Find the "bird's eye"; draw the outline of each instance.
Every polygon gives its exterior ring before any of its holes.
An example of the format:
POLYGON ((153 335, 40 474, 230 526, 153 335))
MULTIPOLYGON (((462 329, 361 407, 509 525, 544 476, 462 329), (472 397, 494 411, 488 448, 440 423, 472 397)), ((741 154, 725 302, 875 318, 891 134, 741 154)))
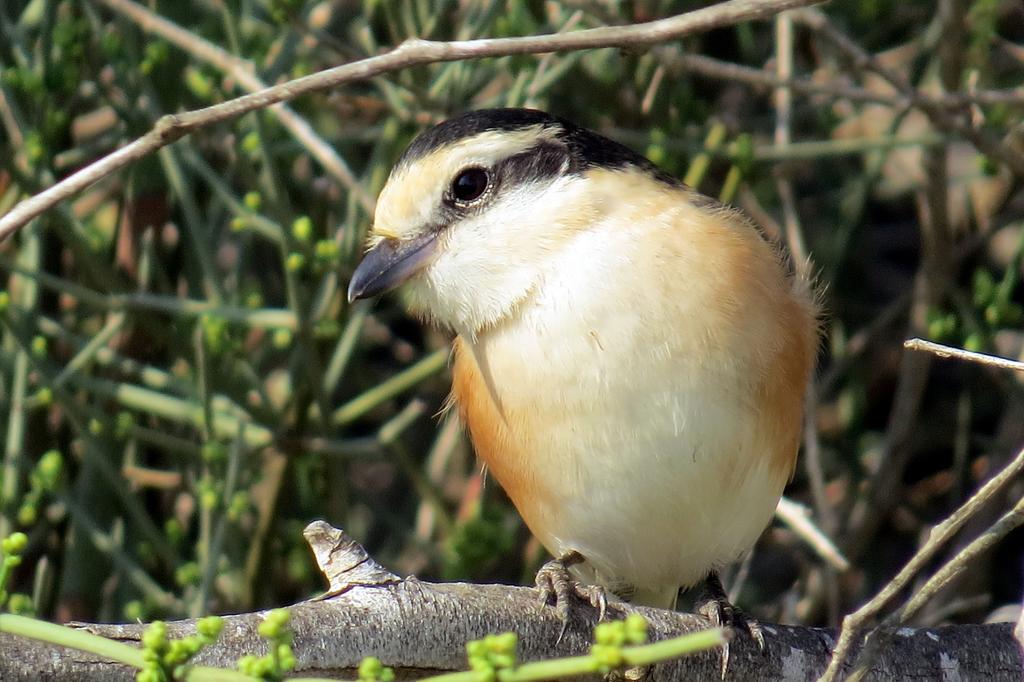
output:
POLYGON ((451 189, 452 195, 455 199, 461 202, 470 202, 480 197, 486 189, 488 184, 488 173, 482 168, 472 167, 463 170, 458 174, 452 183, 451 189))

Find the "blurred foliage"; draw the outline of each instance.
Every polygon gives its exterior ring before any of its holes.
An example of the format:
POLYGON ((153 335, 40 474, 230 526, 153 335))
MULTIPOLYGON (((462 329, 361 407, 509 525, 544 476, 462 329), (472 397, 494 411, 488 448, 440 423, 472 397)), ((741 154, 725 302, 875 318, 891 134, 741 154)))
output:
MULTIPOLYGON (((57 620, 170 618, 291 603, 323 588, 300 532, 318 517, 348 530, 384 565, 423 577, 524 582, 545 558, 495 485, 485 485, 453 415, 444 412, 448 337, 407 317, 398 298, 349 307, 343 294, 371 218, 369 207, 338 174, 325 170, 271 109, 200 131, 48 212, 0 247, 5 286, 0 295, 0 538, 22 530, 28 539, 7 586, 23 609, 57 620)), ((794 94, 791 145, 774 144, 776 113, 770 90, 687 71, 677 58, 690 52, 758 68, 775 63, 775 32, 766 21, 715 31, 647 51, 600 50, 420 66, 290 103, 351 167, 365 196, 376 196, 403 147, 425 126, 470 108, 532 105, 575 120, 636 148, 679 177, 696 168, 700 190, 741 204, 773 234, 784 234, 778 178, 791 182, 803 235, 814 261, 827 314, 812 429, 821 464, 805 457, 787 494, 815 509, 817 522, 847 550, 855 568, 839 577, 784 526, 770 530, 739 574, 742 604, 767 619, 831 624, 894 573, 928 531, 1024 442, 1021 378, 950 363, 923 363, 927 385, 910 413, 894 409, 894 395, 907 384, 899 342, 911 331, 941 341, 1016 357, 1022 354, 1021 260, 1024 249, 1024 199, 1018 178, 901 102, 877 77, 854 70, 826 40, 798 28, 793 48, 796 74, 824 85, 858 86, 877 96, 871 103, 828 92, 794 94), (928 195, 946 199, 947 263, 941 294, 922 298, 921 235, 928 195), (863 496, 885 477, 894 477, 897 493, 878 501, 863 496), (945 158, 945 179, 926 173, 925 156, 945 158), (868 526, 859 520, 866 504, 878 517, 868 526), (931 301, 921 320, 912 313, 920 301, 931 301)), ((101 0, 9 0, 0 7, 0 212, 147 131, 164 114, 200 108, 241 95, 238 78, 203 60, 198 51, 157 38, 101 0)), ((695 2, 504 1, 190 0, 146 5, 189 32, 249 62, 268 84, 378 53, 411 37, 441 40, 526 35, 653 19, 694 8, 695 2)), ((833 21, 910 82, 936 93, 943 27, 934 2, 862 0, 827 7, 833 21)), ((967 40, 956 58, 959 89, 1007 91, 1024 86, 1024 8, 1010 0, 958 3, 967 40)), ((1021 595, 1023 546, 1019 532, 961 582, 924 619, 979 618, 1021 595)), ((1015 145, 1023 108, 1018 100, 970 107, 970 124, 1015 145)))

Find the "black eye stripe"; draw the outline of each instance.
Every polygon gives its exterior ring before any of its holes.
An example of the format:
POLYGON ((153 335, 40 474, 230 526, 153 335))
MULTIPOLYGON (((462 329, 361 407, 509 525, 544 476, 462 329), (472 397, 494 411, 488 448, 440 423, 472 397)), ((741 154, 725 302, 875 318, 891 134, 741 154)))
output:
POLYGON ((461 169, 450 182, 443 196, 440 209, 443 223, 450 224, 470 214, 481 211, 503 192, 523 185, 555 178, 570 169, 569 149, 564 145, 554 141, 541 141, 530 148, 501 160, 489 169, 478 167, 469 167, 461 169), (486 185, 477 193, 468 193, 469 188, 479 188, 465 174, 472 171, 483 173, 486 178, 486 185), (456 184, 461 184, 468 192, 460 196, 456 184))
POLYGON ((554 142, 540 142, 524 151, 504 159, 495 165, 493 175, 500 180, 502 185, 515 186, 538 180, 553 178, 559 175, 566 169, 568 162, 568 150, 564 145, 554 142))

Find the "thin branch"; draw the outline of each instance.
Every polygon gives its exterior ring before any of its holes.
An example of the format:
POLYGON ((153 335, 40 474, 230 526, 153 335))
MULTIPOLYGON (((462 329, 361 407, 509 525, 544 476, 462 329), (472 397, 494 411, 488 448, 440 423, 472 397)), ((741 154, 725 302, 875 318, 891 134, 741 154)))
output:
POLYGON ((829 666, 818 682, 830 682, 837 680, 846 658, 850 655, 858 640, 861 632, 881 611, 891 600, 910 584, 913 579, 934 557, 941 548, 971 519, 1005 488, 1007 484, 1024 471, 1024 449, 1021 449, 1010 464, 990 480, 967 501, 942 522, 933 528, 926 543, 882 590, 864 606, 844 618, 841 633, 829 666))
POLYGON ((603 27, 553 35, 443 42, 409 39, 390 52, 333 68, 202 109, 163 116, 150 132, 108 156, 80 170, 42 192, 20 203, 0 219, 0 242, 34 218, 110 174, 187 135, 199 128, 234 119, 244 114, 307 94, 418 65, 479 58, 615 47, 639 48, 740 22, 763 18, 785 10, 813 4, 819 0, 729 0, 723 3, 665 19, 619 27, 603 27))
POLYGON ((860 682, 868 672, 871 664, 881 652, 882 648, 891 640, 894 634, 892 628, 899 624, 905 623, 915 616, 926 603, 943 589, 981 555, 992 550, 996 544, 1012 531, 1024 523, 1024 500, 1020 500, 1011 510, 1007 512, 983 534, 961 550, 925 583, 902 608, 891 614, 883 621, 882 626, 870 634, 857 660, 857 666, 849 678, 850 682, 860 682))
POLYGON ((1010 532, 1024 523, 1024 499, 1020 499, 1013 508, 1002 516, 985 532, 961 550, 928 580, 913 596, 904 607, 894 613, 884 621, 883 625, 906 623, 917 614, 924 605, 979 556, 989 551, 1010 532))
MULTIPOLYGON (((737 82, 768 89, 788 88, 795 92, 848 99, 853 101, 884 104, 900 109, 911 105, 913 99, 902 94, 893 94, 835 82, 821 82, 805 77, 783 77, 765 70, 725 61, 702 55, 682 52, 668 48, 659 48, 655 53, 661 63, 666 66, 670 74, 691 72, 704 77, 737 82)), ((1001 104, 1013 106, 1024 106, 1024 87, 1005 90, 981 90, 971 93, 953 92, 938 94, 917 91, 917 96, 922 100, 947 109, 959 109, 969 105, 992 105, 1001 104)))
POLYGON ((917 338, 904 341, 903 348, 914 351, 929 352, 941 358, 951 358, 998 368, 1024 372, 1024 362, 1017 361, 983 353, 970 351, 917 338))
POLYGON ((865 50, 834 25, 825 14, 815 9, 805 9, 794 13, 794 18, 821 35, 847 57, 854 67, 872 72, 882 77, 917 108, 926 114, 935 126, 947 132, 956 132, 972 143, 982 153, 1005 164, 1019 177, 1024 176, 1024 156, 968 124, 963 123, 943 107, 921 93, 898 74, 885 67, 876 57, 865 50))
POLYGON ((775 513, 776 517, 785 523, 798 536, 822 558, 831 566, 840 571, 846 571, 849 567, 849 562, 826 534, 812 522, 810 509, 785 497, 781 497, 775 513))
MULTIPOLYGON (((256 69, 250 61, 237 57, 168 20, 129 0, 96 0, 111 9, 127 17, 134 22, 144 31, 158 36, 181 49, 196 59, 209 64, 229 75, 245 90, 251 93, 266 89, 267 85, 255 75, 256 69)), ((375 202, 345 162, 326 141, 317 134, 306 120, 286 105, 279 104, 269 109, 293 136, 323 167, 349 190, 368 214, 373 215, 375 202)))

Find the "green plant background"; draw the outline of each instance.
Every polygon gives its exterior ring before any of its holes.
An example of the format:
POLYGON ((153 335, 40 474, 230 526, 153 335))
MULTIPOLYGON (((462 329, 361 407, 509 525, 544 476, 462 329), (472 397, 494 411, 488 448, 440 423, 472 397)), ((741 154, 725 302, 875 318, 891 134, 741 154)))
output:
MULTIPOLYGON (((0 247, 0 431, 0 538, 17 529, 30 535, 25 561, 14 575, 10 608, 61 621, 171 618, 292 603, 324 588, 300 531, 316 517, 344 528, 391 570, 427 578, 528 582, 545 557, 498 489, 482 477, 453 415, 444 412, 449 336, 406 316, 398 296, 349 307, 343 295, 372 215, 348 184, 322 168, 269 110, 200 131, 48 212, 0 247)), ((680 69, 678 55, 692 53, 759 68, 775 58, 776 38, 771 21, 723 29, 647 51, 600 50, 545 56, 522 56, 416 67, 290 104, 349 164, 365 197, 375 197, 404 146, 425 126, 470 108, 531 105, 576 120, 642 151, 669 172, 684 177, 712 134, 725 137, 697 178, 702 192, 730 197, 775 232, 785 231, 778 179, 789 181, 827 312, 812 424, 821 464, 799 467, 787 494, 814 509, 815 519, 847 553, 853 568, 839 576, 786 527, 774 525, 742 568, 729 572, 741 605, 764 619, 831 625, 893 575, 926 533, 1024 443, 1020 378, 944 361, 907 367, 899 343, 910 334, 1010 356, 1021 354, 1020 274, 1024 204, 1019 181, 961 139, 892 103, 892 93, 852 67, 822 37, 797 29, 793 47, 796 74, 829 85, 856 85, 880 97, 875 104, 828 93, 794 94, 791 147, 774 144, 776 113, 770 90, 680 69), (944 254, 949 267, 937 278, 921 274, 922 215, 935 193, 946 200, 944 254), (908 413, 893 400, 917 379, 923 391, 908 413), (929 154, 948 158, 947 178, 922 172, 929 154), (867 490, 891 475, 895 492, 868 503, 867 490), (895 443, 899 465, 883 454, 895 443)), ((9 1, 0 6, 0 211, 149 130, 161 115, 203 107, 241 94, 235 79, 96 1, 9 1)), ((148 4, 158 14, 250 63, 269 84, 374 54, 413 36, 439 40, 527 35, 653 19, 698 7, 693 2, 626 2, 189 0, 148 4)), ((834 23, 920 88, 933 88, 945 58, 959 87, 1010 92, 1024 81, 1024 11, 1014 2, 952 3, 964 11, 962 49, 943 57, 942 20, 931 1, 856 0, 826 8, 834 23)), ((1023 547, 1017 532, 921 617, 924 622, 983 619, 1021 596, 1023 547)), ((998 139, 1020 129, 1020 97, 1015 104, 983 104, 973 111, 977 127, 998 139)))

